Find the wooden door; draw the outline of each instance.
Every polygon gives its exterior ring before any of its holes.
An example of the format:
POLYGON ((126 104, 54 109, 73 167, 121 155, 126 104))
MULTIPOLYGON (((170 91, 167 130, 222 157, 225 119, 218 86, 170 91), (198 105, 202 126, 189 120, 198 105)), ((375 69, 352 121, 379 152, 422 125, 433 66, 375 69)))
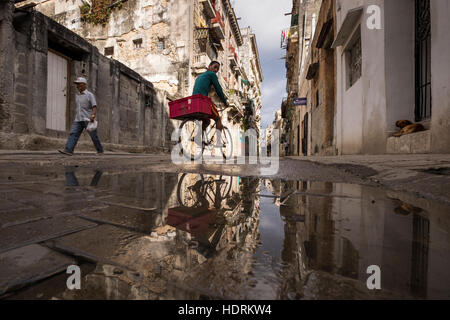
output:
POLYGON ((61 131, 67 131, 67 117, 66 119, 68 102, 67 96, 68 88, 68 77, 69 59, 61 55, 51 51, 48 51, 48 63, 47 86, 47 103, 46 126, 49 129, 61 131))

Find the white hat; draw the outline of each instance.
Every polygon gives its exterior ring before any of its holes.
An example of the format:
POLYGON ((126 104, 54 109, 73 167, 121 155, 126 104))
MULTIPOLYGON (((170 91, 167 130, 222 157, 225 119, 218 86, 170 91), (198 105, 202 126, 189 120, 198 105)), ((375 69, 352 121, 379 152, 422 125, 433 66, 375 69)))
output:
POLYGON ((78 77, 74 82, 75 83, 82 83, 87 84, 87 80, 86 79, 82 77, 78 77))

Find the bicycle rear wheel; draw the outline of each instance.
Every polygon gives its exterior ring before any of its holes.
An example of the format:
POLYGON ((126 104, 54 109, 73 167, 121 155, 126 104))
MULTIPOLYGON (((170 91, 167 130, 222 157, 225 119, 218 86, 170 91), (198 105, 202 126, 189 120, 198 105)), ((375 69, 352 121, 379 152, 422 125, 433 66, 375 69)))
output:
POLYGON ((182 155, 188 160, 194 161, 202 157, 203 149, 203 134, 202 127, 203 121, 199 120, 188 119, 183 121, 179 128, 181 130, 179 139, 180 151, 180 155, 182 155))

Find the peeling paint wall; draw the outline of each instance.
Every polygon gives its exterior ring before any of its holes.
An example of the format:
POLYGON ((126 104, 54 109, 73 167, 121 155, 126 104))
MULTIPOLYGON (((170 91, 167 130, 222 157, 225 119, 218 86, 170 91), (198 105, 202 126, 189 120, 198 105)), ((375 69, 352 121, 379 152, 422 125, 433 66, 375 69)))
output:
MULTIPOLYGON (((14 19, 14 25, 9 24, 7 33, 8 37, 1 37, 2 47, 6 47, 4 40, 8 41, 9 51, 3 50, 0 61, 9 61, 8 70, 2 64, 2 77, 0 83, 3 112, 11 117, 8 126, 2 126, 0 136, 9 138, 0 142, 1 148, 10 149, 31 148, 22 141, 27 136, 40 135, 40 142, 44 138, 66 140, 76 113, 74 79, 79 76, 85 76, 88 80, 88 89, 96 95, 98 106, 99 136, 106 149, 113 145, 135 147, 128 150, 168 151, 171 143, 166 134, 157 135, 151 130, 155 123, 164 127, 164 131, 174 129, 167 116, 167 101, 164 94, 154 88, 151 83, 125 65, 101 55, 96 48, 74 33, 38 12, 23 13, 23 15, 14 14, 10 10, 9 19, 14 19), (65 130, 55 130, 49 129, 47 117, 47 103, 48 71, 47 56, 50 50, 68 58, 67 63, 69 71, 67 93, 68 101, 65 130), (148 117, 149 111, 162 114, 158 117, 148 117)), ((0 19, 0 28, 6 27, 4 19, 0 19)), ((90 141, 86 134, 80 141, 90 141)), ((33 148, 40 149, 43 145, 36 144, 33 148)))
POLYGON ((189 0, 168 1, 164 0, 128 0, 122 2, 121 7, 113 8, 108 21, 105 25, 83 22, 79 6, 83 5, 83 0, 38 0, 36 9, 75 32, 98 48, 100 53, 119 61, 140 74, 147 80, 152 82, 156 88, 164 90, 173 95, 177 93, 184 95, 185 92, 180 92, 179 78, 180 64, 189 64, 189 50, 185 39, 189 39, 189 0))

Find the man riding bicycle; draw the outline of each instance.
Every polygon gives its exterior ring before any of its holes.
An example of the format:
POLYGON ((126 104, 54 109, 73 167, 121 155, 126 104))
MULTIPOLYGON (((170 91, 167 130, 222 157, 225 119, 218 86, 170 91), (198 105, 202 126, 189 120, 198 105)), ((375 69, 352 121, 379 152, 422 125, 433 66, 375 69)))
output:
MULTIPOLYGON (((193 91, 193 95, 200 94, 204 96, 208 97, 212 85, 213 86, 221 101, 227 106, 227 100, 220 85, 218 80, 217 73, 220 68, 220 63, 216 61, 212 61, 209 65, 208 70, 197 78, 195 82, 193 91)), ((220 133, 223 129, 223 125, 220 117, 216 109, 212 106, 212 111, 214 115, 213 119, 216 123, 217 131, 218 129, 220 133)), ((203 130, 206 130, 210 123, 210 121, 203 121, 203 130)))

